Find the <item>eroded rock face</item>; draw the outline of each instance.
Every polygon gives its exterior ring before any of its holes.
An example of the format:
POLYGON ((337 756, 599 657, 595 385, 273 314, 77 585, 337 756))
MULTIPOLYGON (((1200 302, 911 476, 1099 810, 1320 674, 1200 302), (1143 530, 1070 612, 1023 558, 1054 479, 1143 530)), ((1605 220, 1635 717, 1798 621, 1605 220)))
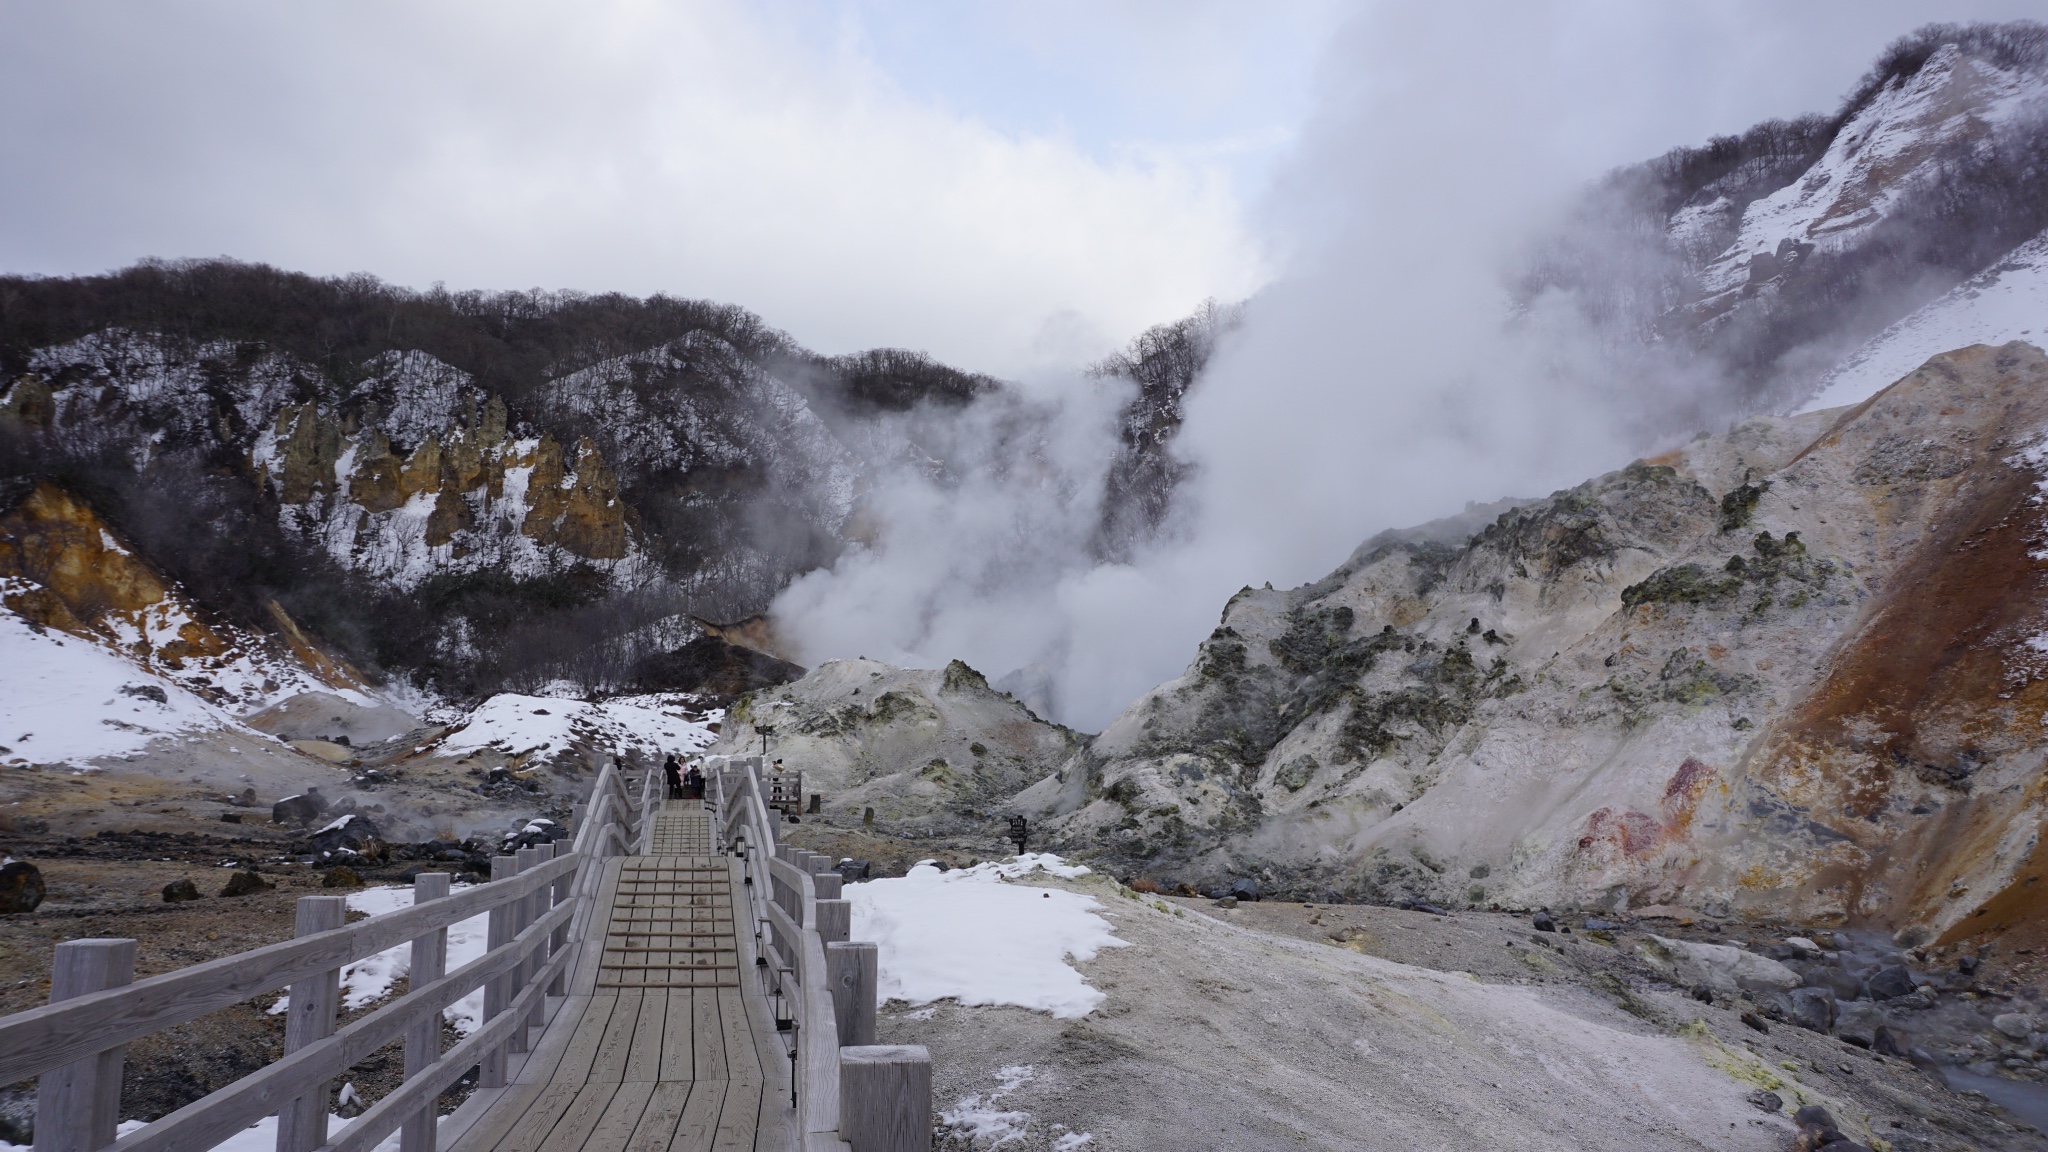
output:
POLYGON ((1258 873, 1287 888, 1374 898, 1613 907, 1668 902, 1813 920, 1875 922, 1951 936, 2040 914, 2038 828, 2048 801, 2042 719, 2048 708, 2048 562, 2035 557, 2048 526, 2038 495, 2048 457, 2048 356, 2019 343, 1947 353, 1857 408, 1755 421, 1515 510, 1456 544, 1409 532, 1370 541, 1330 578, 1296 590, 1240 592, 1185 674, 1140 699, 1055 778, 1026 794, 1068 849, 1099 851, 1148 872, 1196 881, 1258 873))
POLYGON ((713 754, 759 754, 758 726, 772 727, 769 757, 806 772, 805 789, 822 793, 826 811, 842 821, 855 822, 872 806, 879 826, 899 832, 999 828, 995 810, 1028 784, 1047 776, 1081 746, 1080 734, 1039 719, 1008 695, 992 690, 981 675, 957 660, 943 670, 903 669, 867 659, 828 662, 796 682, 748 694, 731 708, 713 754))

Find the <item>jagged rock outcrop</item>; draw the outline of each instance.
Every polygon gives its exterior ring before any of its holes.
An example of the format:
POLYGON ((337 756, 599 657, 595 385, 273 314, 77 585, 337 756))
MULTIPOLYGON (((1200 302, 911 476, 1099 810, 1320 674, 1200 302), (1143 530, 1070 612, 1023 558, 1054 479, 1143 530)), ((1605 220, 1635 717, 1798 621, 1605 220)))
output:
POLYGON ((829 661, 796 682, 750 694, 732 706, 713 754, 758 754, 762 742, 756 727, 771 727, 769 755, 805 772, 805 788, 822 794, 825 811, 840 823, 858 823, 872 806, 878 826, 895 832, 1001 831, 993 822, 1006 800, 1068 759, 1083 742, 1079 733, 1042 720, 959 660, 940 670, 905 669, 866 659, 829 661))
POLYGON ((1664 903, 1954 936, 2038 915, 2039 831, 2047 811, 2048 525, 2039 496, 2048 470, 2048 357, 2026 344, 1948 353, 1854 409, 1755 420, 1512 511, 1456 546, 1392 534, 1370 541, 1329 578, 1299 589, 1240 592, 1185 674, 1135 702, 1081 754, 1015 802, 1052 817, 1059 842, 1137 870, 1199 881, 1249 873, 1296 892, 1486 904, 1620 907, 1664 903))

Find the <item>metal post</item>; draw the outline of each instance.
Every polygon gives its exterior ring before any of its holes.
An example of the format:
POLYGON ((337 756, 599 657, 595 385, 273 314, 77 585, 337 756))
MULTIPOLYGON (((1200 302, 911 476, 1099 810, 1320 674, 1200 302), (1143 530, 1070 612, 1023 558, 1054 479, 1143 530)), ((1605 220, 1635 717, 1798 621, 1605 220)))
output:
MULTIPOLYGON (((339 1002, 339 967, 291 985, 284 1051, 289 1054, 330 1037, 334 1031, 339 1002)), ((277 1152, 311 1152, 327 1143, 331 1080, 316 1085, 311 1091, 287 1102, 279 1112, 276 1144, 277 1152)), ((296 906, 295 937, 303 937, 342 928, 346 913, 345 896, 308 896, 299 898, 296 906)))
MULTIPOLYGON (((101 1051, 42 1074, 38 1081, 33 1152, 94 1152, 115 1142, 119 1114, 120 1092, 125 1050, 125 1045, 101 1051)), ((99 938, 70 941, 56 945, 52 963, 50 1000, 51 1004, 132 982, 137 947, 133 939, 99 938)))
MULTIPOLYGON (((491 909, 488 915, 487 949, 493 951, 504 946, 513 936, 512 927, 516 913, 509 905, 502 904, 491 909)), ((506 1048, 499 1047, 485 1054, 480 1061, 479 1088, 500 1088, 506 1084, 506 1048)), ((509 1002, 510 977, 500 976, 485 983, 483 1020, 488 1022, 503 1012, 509 1002)), ((518 863, 513 856, 500 855, 492 857, 492 883, 508 880, 517 875, 518 863)))
MULTIPOLYGON (((404 1054, 404 1077, 409 1081, 426 1072, 440 1057, 442 1014, 433 1012, 407 1030, 404 1054)), ((408 992, 422 989, 446 974, 447 930, 444 926, 412 941, 408 992)), ((431 1100, 415 1115, 406 1119, 401 1130, 400 1152, 436 1152, 437 1112, 431 1100)), ((414 907, 449 896, 452 878, 447 873, 422 873, 415 877, 414 907)))

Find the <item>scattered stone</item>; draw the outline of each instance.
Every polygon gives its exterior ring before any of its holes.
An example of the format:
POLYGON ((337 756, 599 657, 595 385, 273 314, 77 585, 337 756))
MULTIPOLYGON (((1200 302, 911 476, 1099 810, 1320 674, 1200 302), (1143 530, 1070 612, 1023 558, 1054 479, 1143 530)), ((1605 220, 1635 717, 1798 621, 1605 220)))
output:
POLYGON ((1831 1033, 1837 1013, 1837 1003, 1833 992, 1825 988, 1801 987, 1790 992, 1790 1003, 1789 1020, 1801 1027, 1825 1035, 1831 1033))
POLYGON ((871 879, 872 862, 845 858, 839 861, 835 869, 846 883, 871 879))
POLYGON ((1746 1011, 1740 1014, 1740 1019, 1743 1024, 1760 1033, 1768 1034, 1769 1029, 1762 1019, 1753 1011, 1746 1011))
POLYGON ((0 866, 0 914, 31 913, 45 898, 47 890, 39 869, 26 861, 12 860, 0 866))
POLYGON ((225 823, 238 824, 242 823, 242 813, 224 812, 220 814, 220 820, 225 823))
POLYGON ((1783 1100, 1778 1094, 1764 1089, 1748 1094, 1747 1101, 1760 1110, 1770 1113, 1775 1113, 1781 1111, 1783 1106, 1783 1100))
POLYGON ((553 820, 537 817, 528 821, 519 829, 506 835, 501 845, 500 852, 508 854, 523 848, 535 847, 541 844, 567 839, 569 835, 567 829, 553 820))
POLYGON ((1613 932, 1621 929, 1619 924, 1599 919, 1586 919, 1582 926, 1587 932, 1613 932))
POLYGON ((1804 986, 1828 989, 1838 1001, 1855 1000, 1861 996, 1863 989, 1862 981, 1855 976, 1836 965, 1824 964, 1809 968, 1803 980, 1804 986))
POLYGON ((1794 1122, 1802 1129, 1824 1130, 1836 1130, 1836 1123, 1827 1109, 1819 1105, 1806 1105, 1799 1108, 1794 1114, 1794 1122))
POLYGON ((1910 1058, 1911 1046, 1908 1039, 1896 1033, 1889 1026, 1879 1026, 1874 1032, 1872 1050, 1882 1055, 1905 1059, 1910 1058))
POLYGON ((1966 954, 1958 959, 1956 966, 1958 971, 1965 976, 1972 976, 1977 972, 1980 962, 1978 956, 1966 954))
POLYGON ((1712 1004, 1714 1000, 1713 988, 1704 983, 1698 983, 1691 988, 1691 996, 1696 1000, 1703 1003, 1712 1004))
POLYGON ((1823 950, 1819 944, 1813 940, 1805 937, 1795 936, 1784 939, 1784 943, 1804 956, 1810 958, 1819 956, 1823 950))
POLYGON ((2033 1030, 2031 1026, 2031 1018, 2022 1013, 2002 1013, 1992 1017, 1992 1028, 2013 1040, 2025 1040, 2033 1030))
POLYGON ((1237 907, 1239 902, 1237 897, 1227 895, 1214 901, 1214 906, 1224 909, 1232 909, 1237 907))
POLYGON ((247 869, 238 869, 231 874, 220 893, 221 897, 237 897, 269 890, 272 886, 255 872, 247 869))
POLYGON ((229 801, 236 807, 254 807, 256 803, 256 795, 254 787, 246 787, 241 793, 229 801))
POLYGON ((1228 895, 1242 901, 1259 901, 1262 897, 1262 890, 1257 881, 1248 877, 1238 879, 1231 884, 1228 895))
POLYGON ((166 884, 162 890, 162 900, 166 903, 176 903, 200 900, 202 896, 195 883, 189 877, 166 884))
POLYGON ((327 871, 323 877, 322 886, 326 888, 359 887, 364 883, 358 874, 351 868, 344 866, 338 866, 327 871))
POLYGON ((1439 906, 1422 902, 1408 902, 1403 905, 1404 909, 1440 916, 1447 916, 1448 912, 1439 906))
POLYGON ((1547 911, 1538 911, 1532 919, 1532 927, 1539 932, 1556 932, 1556 925, 1554 919, 1547 911))
POLYGON ((1887 1000, 1912 994, 1916 988, 1909 971, 1902 965, 1893 964, 1880 968, 1865 981, 1872 999, 1887 1000))
POLYGON ((1835 1028, 1835 1035, 1845 1042, 1857 1047, 1868 1049, 1875 1048, 1877 1030, 1886 1023, 1882 1010, 1870 1002, 1838 1003, 1838 1012, 1835 1028))

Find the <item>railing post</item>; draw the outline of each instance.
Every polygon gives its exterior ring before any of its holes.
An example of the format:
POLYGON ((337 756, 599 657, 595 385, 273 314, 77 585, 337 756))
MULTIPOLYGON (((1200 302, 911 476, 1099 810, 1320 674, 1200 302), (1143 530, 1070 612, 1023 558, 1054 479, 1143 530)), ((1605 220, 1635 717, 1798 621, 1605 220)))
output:
MULTIPOLYGON (((512 928, 516 912, 509 904, 499 904, 488 913, 487 950, 494 951, 504 946, 514 935, 512 928)), ((480 1062, 479 1088, 502 1088, 506 1081, 506 1047, 499 1047, 485 1054, 480 1062)), ((510 1000, 510 977, 502 976, 488 981, 485 986, 483 1020, 488 1022, 503 1012, 510 1000)), ((517 875, 518 863, 513 856, 500 855, 492 857, 492 883, 508 880, 517 875)))
MULTIPOLYGON (((526 925, 537 923, 545 914, 550 905, 551 886, 536 888, 527 901, 526 925)), ((537 946, 523 968, 522 990, 543 968, 550 953, 551 933, 550 940, 537 946)), ((550 842, 537 845, 531 850, 534 854, 532 862, 525 867, 537 867, 552 860, 556 846, 550 842)), ((545 995, 535 998, 529 1016, 529 1027, 542 1027, 545 1023, 545 995)))
MULTIPOLYGON (((531 924, 532 895, 513 901, 509 908, 512 923, 507 943, 524 931, 531 924)), ((534 960, 529 957, 515 966, 509 976, 504 1000, 507 1005, 520 993, 532 975, 534 960)), ((507 1052, 517 1054, 527 1052, 529 1043, 528 1029, 532 1023, 530 1018, 525 1024, 514 1029, 507 1045, 507 1052)), ((537 866, 537 851, 532 848, 517 849, 514 858, 517 873, 523 874, 537 866)))
MULTIPOLYGON (((550 908, 558 906, 573 897, 575 878, 583 865, 579 861, 578 870, 563 873, 553 884, 549 904, 550 908)), ((552 932, 549 949, 550 958, 558 954, 566 947, 571 925, 565 921, 552 932)), ((558 972, 545 993, 557 997, 565 997, 567 972, 565 968, 558 972)), ((573 841, 568 847, 573 851, 573 841)), ((557 850, 562 846, 558 843, 557 850)))
MULTIPOLYGON (((125 1050, 122 1044, 43 1073, 38 1080, 33 1152, 94 1152, 115 1142, 125 1050)), ((56 945, 52 965, 50 1003, 132 983, 136 948, 133 939, 100 938, 69 941, 56 945)))
POLYGON ((877 1023, 878 945, 871 942, 832 942, 825 945, 828 985, 833 997, 837 1034, 842 1046, 866 1046, 875 1044, 877 1023))
POLYGON ((840 1135, 858 1152, 928 1152, 931 1147, 931 1062, 925 1046, 854 1046, 840 1049, 840 1135))
MULTIPOLYGON (((426 1072, 440 1057, 442 1015, 436 1011, 408 1028, 404 1051, 404 1078, 409 1081, 426 1072)), ((423 988, 446 974, 447 930, 444 926, 414 940, 411 945, 409 991, 423 988)), ((401 1130, 400 1152, 436 1152, 437 1110, 432 1100, 415 1115, 406 1119, 401 1130)), ((446 873, 423 873, 415 876, 414 907, 449 896, 452 878, 446 873)))
POLYGON ((815 897, 820 900, 834 900, 841 899, 843 895, 843 878, 839 873, 832 871, 813 873, 815 897))
POLYGON ((815 929, 823 943, 830 944, 850 940, 850 902, 842 899, 820 899, 815 901, 815 929))
MULTIPOLYGON (((339 967, 291 985, 284 1047, 287 1055, 333 1035, 339 1003, 339 967)), ((307 1093, 287 1102, 279 1113, 276 1152, 310 1152, 328 1142, 328 1097, 332 1082, 322 1082, 307 1093)), ((343 927, 346 913, 346 897, 335 896, 308 896, 297 899, 294 936, 303 937, 343 927)))

